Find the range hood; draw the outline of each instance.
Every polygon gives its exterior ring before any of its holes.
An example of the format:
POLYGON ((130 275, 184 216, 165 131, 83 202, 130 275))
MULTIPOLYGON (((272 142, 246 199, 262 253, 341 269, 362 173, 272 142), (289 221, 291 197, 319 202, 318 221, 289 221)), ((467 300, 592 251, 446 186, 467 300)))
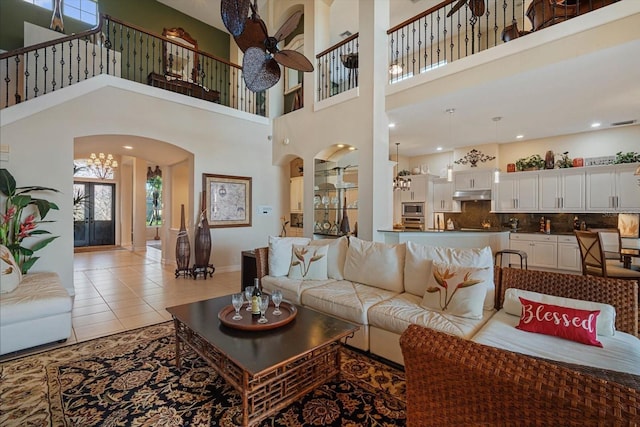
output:
POLYGON ((453 195, 453 200, 462 201, 490 200, 491 200, 491 190, 468 190, 464 191, 455 191, 453 195))

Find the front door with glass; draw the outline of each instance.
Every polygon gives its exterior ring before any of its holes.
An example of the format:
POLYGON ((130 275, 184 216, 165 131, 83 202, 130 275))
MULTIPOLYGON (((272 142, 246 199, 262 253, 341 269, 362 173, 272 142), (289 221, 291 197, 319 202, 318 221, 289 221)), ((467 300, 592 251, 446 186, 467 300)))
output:
POLYGON ((115 184, 110 184, 87 182, 74 182, 74 247, 90 246, 111 245, 115 245, 115 184))

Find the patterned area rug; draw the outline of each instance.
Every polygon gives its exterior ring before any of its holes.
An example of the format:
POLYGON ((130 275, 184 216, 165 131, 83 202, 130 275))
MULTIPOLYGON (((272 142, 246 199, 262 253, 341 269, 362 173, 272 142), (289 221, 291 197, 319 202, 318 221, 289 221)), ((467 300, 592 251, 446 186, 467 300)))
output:
MULTIPOLYGON (((11 426, 236 426, 241 424, 241 396, 193 353, 183 356, 183 369, 180 373, 175 366, 174 324, 168 323, 148 327, 53 350, 0 364, 0 426, 11 426)), ((405 426, 405 381, 403 372, 352 350, 343 349, 341 378, 329 382, 309 393, 276 415, 263 421, 260 426, 405 426)))

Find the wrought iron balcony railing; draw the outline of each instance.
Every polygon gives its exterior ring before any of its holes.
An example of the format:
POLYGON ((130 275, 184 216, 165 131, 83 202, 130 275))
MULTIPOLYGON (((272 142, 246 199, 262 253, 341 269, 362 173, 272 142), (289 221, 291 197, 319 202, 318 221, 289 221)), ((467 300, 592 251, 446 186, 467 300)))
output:
POLYGON ((107 15, 102 15, 98 26, 87 31, 0 54, 0 109, 38 97, 102 74, 106 74, 157 87, 220 104, 257 115, 266 116, 267 106, 266 92, 258 93, 251 92, 244 86, 241 67, 202 51, 190 47, 170 38, 157 35, 130 24, 125 23, 107 15))
POLYGON ((358 86, 358 40, 359 34, 357 33, 352 35, 335 45, 316 55, 317 90, 318 94, 317 100, 319 101, 349 90, 358 86))

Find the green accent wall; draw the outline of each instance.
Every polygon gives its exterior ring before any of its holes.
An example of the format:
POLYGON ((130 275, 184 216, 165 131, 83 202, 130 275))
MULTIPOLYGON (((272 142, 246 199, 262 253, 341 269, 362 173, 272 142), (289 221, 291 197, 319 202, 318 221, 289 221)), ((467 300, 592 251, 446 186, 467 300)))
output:
MULTIPOLYGON (((223 59, 229 60, 230 36, 226 33, 154 0, 98 0, 99 13, 108 15, 125 22, 145 29, 160 36, 164 28, 181 27, 197 40, 199 49, 223 59)), ((41 7, 33 5, 22 0, 0 0, 0 49, 9 50, 23 47, 23 22, 26 21, 42 27, 49 28, 52 12, 41 7)), ((92 28, 85 23, 63 16, 65 34, 71 34, 92 28)), ((220 13, 217 9, 214 13, 220 13)))

